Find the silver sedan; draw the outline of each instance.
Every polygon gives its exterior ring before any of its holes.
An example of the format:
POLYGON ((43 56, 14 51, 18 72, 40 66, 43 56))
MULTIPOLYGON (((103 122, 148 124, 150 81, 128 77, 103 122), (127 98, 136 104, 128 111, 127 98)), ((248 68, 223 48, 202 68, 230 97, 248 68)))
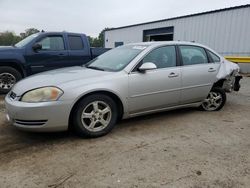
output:
POLYGON ((225 91, 239 90, 239 80, 237 76, 239 70, 237 65, 226 68, 225 59, 212 50, 202 45, 184 42, 154 42, 152 43, 142 43, 130 44, 116 48, 98 57, 82 67, 72 67, 46 72, 29 77, 17 83, 5 98, 5 102, 7 111, 7 119, 15 126, 21 129, 33 131, 63 131, 71 127, 81 136, 96 137, 104 135, 111 131, 118 120, 151 113, 168 110, 186 107, 198 107, 203 110, 208 111, 220 110, 226 102, 226 96, 225 91))

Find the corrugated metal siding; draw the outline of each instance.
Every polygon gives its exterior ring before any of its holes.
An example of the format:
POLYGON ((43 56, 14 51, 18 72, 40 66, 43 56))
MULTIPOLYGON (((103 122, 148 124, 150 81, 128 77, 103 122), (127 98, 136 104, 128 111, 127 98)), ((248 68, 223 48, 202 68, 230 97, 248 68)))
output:
POLYGON ((193 41, 206 45, 212 48, 223 55, 229 55, 250 56, 250 7, 243 7, 243 8, 228 10, 206 14, 196 16, 180 18, 178 19, 164 21, 130 27, 107 31, 105 33, 105 47, 113 48, 115 42, 124 42, 124 44, 128 43, 137 42, 142 42, 143 38, 143 30, 163 27, 174 26, 174 40, 193 41))

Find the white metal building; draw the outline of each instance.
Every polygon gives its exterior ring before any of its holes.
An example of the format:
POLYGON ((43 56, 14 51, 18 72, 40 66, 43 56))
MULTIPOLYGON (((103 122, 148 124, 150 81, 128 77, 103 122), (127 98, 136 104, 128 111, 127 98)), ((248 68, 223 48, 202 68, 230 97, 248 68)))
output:
POLYGON ((172 18, 150 22, 132 25, 111 29, 105 31, 105 47, 110 48, 129 43, 147 41, 164 41, 171 40, 192 41, 206 45, 210 47, 225 56, 250 56, 250 4, 217 10, 195 14, 172 18))

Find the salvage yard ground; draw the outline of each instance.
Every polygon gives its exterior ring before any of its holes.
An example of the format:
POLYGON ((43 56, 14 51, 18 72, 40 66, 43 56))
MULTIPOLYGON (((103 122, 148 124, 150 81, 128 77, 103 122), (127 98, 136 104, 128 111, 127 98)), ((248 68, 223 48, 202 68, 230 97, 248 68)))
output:
POLYGON ((49 133, 43 134, 20 132, 5 121, 4 106, 1 102, 0 121, 0 187, 23 187, 27 188, 46 187, 54 188, 59 187, 173 187, 221 187, 226 188, 249 187, 250 183, 250 77, 245 77, 242 82, 241 92, 228 95, 228 102, 220 112, 202 112, 195 109, 187 109, 162 113, 125 120, 119 123, 117 127, 108 135, 97 139, 82 139, 71 133, 49 133))

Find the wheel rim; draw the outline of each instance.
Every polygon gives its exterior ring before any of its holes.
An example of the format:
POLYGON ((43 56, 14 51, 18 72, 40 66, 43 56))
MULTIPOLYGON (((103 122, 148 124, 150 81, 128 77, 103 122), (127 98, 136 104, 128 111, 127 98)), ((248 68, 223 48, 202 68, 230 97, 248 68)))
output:
POLYGON ((222 94, 218 92, 210 92, 207 98, 202 104, 203 108, 208 111, 213 111, 219 108, 221 105, 223 101, 222 94))
POLYGON ((102 101, 95 101, 90 103, 83 109, 81 116, 81 121, 83 126, 88 130, 92 132, 96 132, 101 131, 107 127, 111 121, 112 113, 110 106, 106 103, 102 101))
POLYGON ((16 83, 16 79, 15 76, 9 73, 1 73, 0 76, 0 88, 3 89, 9 89, 16 83))

